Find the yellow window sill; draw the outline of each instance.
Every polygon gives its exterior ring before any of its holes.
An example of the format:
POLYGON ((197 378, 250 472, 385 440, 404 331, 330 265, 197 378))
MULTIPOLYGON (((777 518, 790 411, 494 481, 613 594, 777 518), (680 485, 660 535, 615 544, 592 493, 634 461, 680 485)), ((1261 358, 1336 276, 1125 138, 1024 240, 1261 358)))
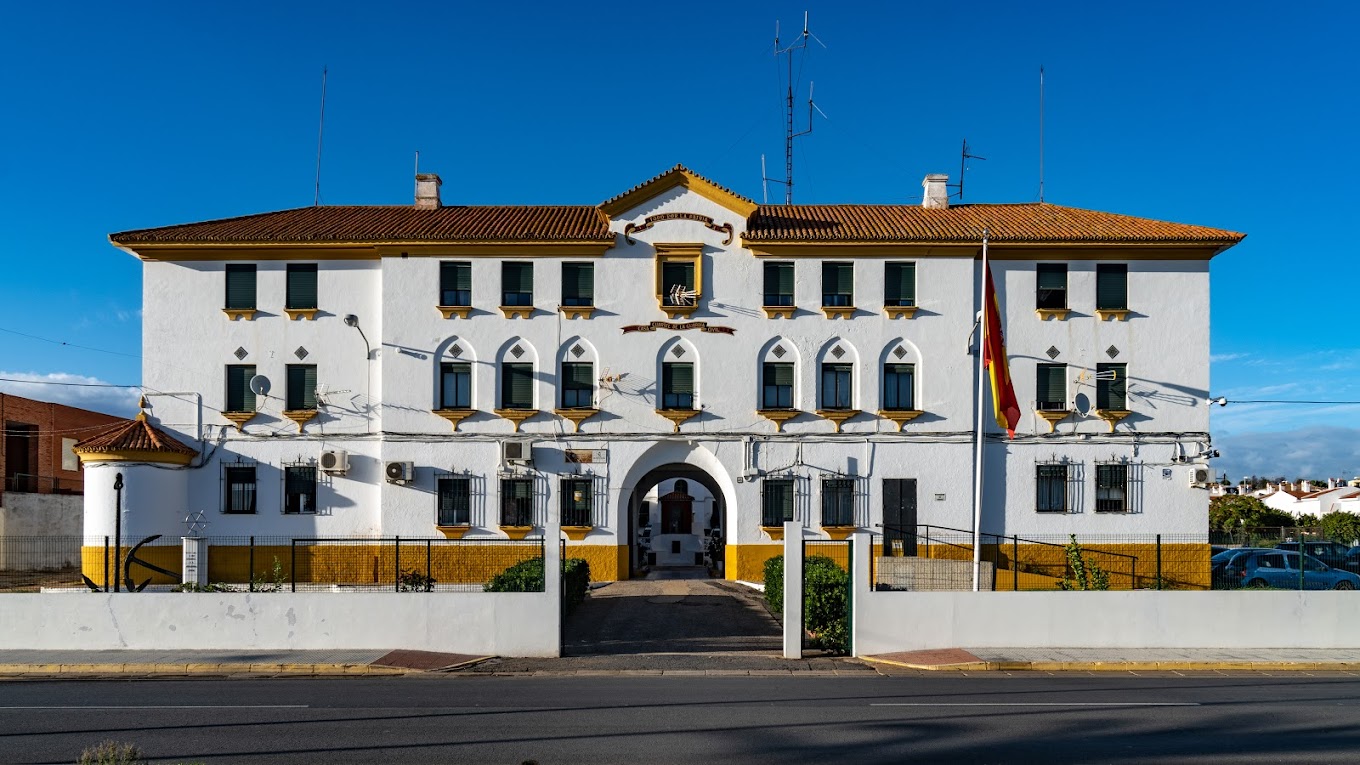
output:
POLYGON ((1107 422, 1110 432, 1114 432, 1118 423, 1133 413, 1129 410, 1125 410, 1097 409, 1092 412, 1095 416, 1107 422))
POLYGON ((1068 317, 1071 309, 1065 308, 1060 309, 1036 309, 1036 313, 1041 321, 1047 321, 1052 319, 1056 319, 1060 321, 1065 321, 1068 317))
POLYGON ((846 539, 858 529, 854 526, 832 526, 830 527, 823 527, 822 531, 828 535, 831 539, 840 541, 846 539))
POLYGON ((318 412, 315 408, 307 410, 284 410, 283 416, 293 421, 297 424, 299 433, 303 431, 303 426, 309 421, 317 416, 318 412))
POLYGON ((251 411, 249 412, 223 412, 222 416, 234 424, 239 432, 247 422, 256 416, 257 412, 251 411))
POLYGON ((679 428, 682 423, 697 416, 701 411, 697 409, 656 409, 657 414, 669 420, 673 423, 673 432, 680 432, 679 428))
POLYGON ((1071 415, 1071 410, 1036 410, 1036 414, 1048 422, 1049 430, 1050 434, 1054 432, 1056 424, 1071 415))
POLYGON ((666 305, 659 301, 660 308, 666 314, 669 319, 688 318, 698 310, 697 299, 696 297, 696 304, 680 306, 678 305, 666 305))
POLYGON ((449 421, 452 426, 453 431, 457 431, 460 422, 465 419, 475 414, 476 410, 470 409, 439 409, 433 411, 433 413, 449 421))
POLYGON ((509 539, 514 540, 524 540, 533 530, 534 526, 500 526, 501 530, 506 534, 509 539))
POLYGON ((912 319, 916 314, 918 306, 885 306, 884 311, 886 316, 890 319, 912 319))
POLYGON ((879 410, 878 413, 880 417, 887 419, 896 423, 899 432, 901 432, 904 424, 911 421, 925 413, 920 410, 879 410))
POLYGON ((593 526, 569 526, 564 525, 561 530, 571 541, 581 541, 593 530, 593 526))
POLYGON ((471 530, 471 526, 462 525, 464 526, 437 526, 436 529, 448 539, 460 539, 471 530))
POLYGON ((518 432, 522 422, 539 414, 539 410, 533 409, 497 409, 493 412, 498 416, 511 421, 513 423, 515 432, 518 432))
POLYGON ((792 318, 797 310, 797 306, 763 306, 762 308, 767 318, 792 318))
POLYGON ((535 309, 534 306, 506 306, 502 305, 499 308, 505 318, 510 319, 518 317, 527 319, 532 318, 535 309))
POLYGON ((466 319, 473 309, 471 305, 464 306, 436 306, 444 319, 449 319, 456 315, 459 319, 466 319))
POLYGON ((762 531, 775 541, 781 541, 784 537, 784 526, 762 526, 762 531))
POLYGON ((599 413, 598 408, 561 408, 552 410, 554 414, 570 421, 573 423, 573 432, 579 432, 579 427, 582 422, 599 413))
POLYGON ((851 318, 858 308, 852 306, 822 306, 821 308, 828 319, 841 318, 851 318))
POLYGON ((795 418, 804 412, 796 409, 759 409, 756 414, 773 422, 776 428, 776 432, 781 432, 784 422, 795 418))
POLYGON ((1127 321, 1130 311, 1127 309, 1096 309, 1095 314, 1103 321, 1107 321, 1113 319, 1119 321, 1127 321))
POLYGON ((566 319, 590 319, 596 309, 594 306, 559 306, 559 310, 566 319))
POLYGON ((253 308, 245 309, 236 309, 224 308, 223 311, 231 321, 236 321, 242 319, 252 322, 258 310, 253 308))
POLYGON ((295 321, 304 318, 309 321, 314 321, 319 309, 315 308, 295 309, 297 308, 285 308, 284 310, 291 320, 295 321))
POLYGON ((847 410, 817 410, 817 415, 833 422, 837 433, 841 432, 841 427, 844 422, 860 414, 862 411, 855 409, 849 409, 847 410))

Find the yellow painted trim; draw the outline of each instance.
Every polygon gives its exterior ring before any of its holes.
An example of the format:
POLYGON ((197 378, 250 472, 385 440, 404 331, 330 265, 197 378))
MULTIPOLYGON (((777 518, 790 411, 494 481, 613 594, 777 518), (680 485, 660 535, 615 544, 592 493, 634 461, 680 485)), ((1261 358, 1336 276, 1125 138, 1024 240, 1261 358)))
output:
POLYGON ((794 418, 804 413, 800 410, 794 409, 761 409, 756 411, 758 415, 773 422, 775 425, 776 432, 782 432, 783 423, 794 418))
POLYGON ((245 260, 256 261, 321 260, 375 260, 386 257, 399 257, 404 253, 412 257, 599 257, 615 246, 616 237, 612 234, 609 239, 588 242, 551 240, 522 242, 490 241, 486 242, 464 241, 437 242, 396 240, 372 242, 291 242, 189 243, 183 242, 121 243, 110 237, 111 244, 145 261, 188 262, 245 260))
POLYGON ((518 432, 522 422, 539 414, 539 410, 535 409, 497 409, 493 412, 498 416, 511 421, 514 426, 514 431, 518 432))
POLYGON ((512 319, 517 317, 527 319, 531 319, 536 307, 532 306, 500 306, 499 308, 505 319, 512 319))
POLYGON ((1130 311, 1127 309, 1096 309, 1095 313, 1101 320, 1106 321, 1113 319, 1120 321, 1127 321, 1130 311))
POLYGON ((762 308, 768 318, 793 318, 797 310, 797 306, 762 306, 762 308))
POLYGON ((1035 410, 1037 415, 1047 421, 1050 434, 1054 432, 1056 424, 1070 416, 1072 412, 1069 410, 1035 410))
POLYGON ((86 463, 120 461, 135 462, 144 462, 162 464, 185 465, 192 461, 194 455, 145 450, 123 450, 103 452, 91 452, 73 449, 82 464, 86 463))
POLYGON ((698 309, 700 303, 705 297, 703 287, 703 270, 702 243, 657 243, 653 245, 655 252, 654 266, 657 302, 660 309, 671 319, 689 317, 698 309), (698 293, 693 306, 673 306, 665 304, 666 288, 663 282, 663 265, 667 262, 693 263, 694 269, 694 289, 698 293))
POLYGON ((846 539, 858 529, 858 527, 852 526, 834 526, 830 527, 822 527, 822 531, 828 535, 832 540, 842 541, 846 539))
POLYGON ((471 530, 471 526, 436 526, 437 530, 449 539, 460 539, 471 530))
POLYGON ((1109 432, 1114 432, 1118 423, 1133 413, 1128 410, 1104 410, 1098 409, 1093 411, 1094 415, 1107 422, 1109 426, 1109 432))
POLYGON ((559 306, 559 310, 566 319, 591 319, 596 308, 593 306, 559 306))
POLYGON ((385 243, 375 246, 376 253, 383 258, 400 257, 404 254, 410 257, 485 257, 492 258, 515 257, 601 257, 616 244, 616 236, 612 235, 610 239, 593 242, 564 241, 497 242, 401 243, 385 243))
POLYGON ((437 306, 437 310, 441 313, 442 318, 449 319, 456 315, 459 319, 466 319, 474 307, 470 305, 464 306, 437 306))
POLYGON ((684 410, 678 409, 656 409, 657 414, 669 420, 673 423, 673 432, 680 433, 680 425, 684 422, 698 415, 701 411, 697 409, 684 410))
POLYGON ((282 412, 283 416, 293 421, 297 424, 299 433, 301 433, 305 424, 309 421, 317 416, 318 410, 313 409, 309 410, 286 410, 282 412))
MULTIPOLYGON (((1051 258, 1045 252, 1044 259, 1121 261, 1208 260, 1239 242, 1235 240, 1199 244, 1175 243, 1146 243, 1032 242, 990 243, 989 258, 1000 260, 1033 260, 1040 257, 1034 250, 1060 250, 1062 255, 1051 258)), ((820 241, 749 241, 743 236, 742 245, 758 257, 826 257, 828 252, 835 253, 835 257, 976 257, 980 255, 980 243, 942 242, 820 241)))
POLYGON ((911 421, 925 413, 921 410, 879 410, 878 415, 883 418, 890 420, 896 423, 898 432, 902 432, 904 424, 911 421))
POLYGON ((239 431, 242 431, 245 424, 256 416, 257 412, 252 411, 246 412, 221 412, 222 416, 232 422, 239 431))
POLYGON ((459 423, 463 420, 475 414, 477 410, 469 409, 435 409, 433 413, 449 421, 452 426, 453 431, 457 432, 459 423))
POLYGON ((679 185, 700 196, 748 218, 759 207, 753 201, 743 198, 704 179, 683 168, 676 168, 649 182, 645 183, 613 200, 600 205, 600 210, 606 215, 613 218, 679 185))
POLYGON ((836 410, 824 410, 820 409, 816 411, 817 415, 833 422, 834 426, 835 432, 840 433, 842 424, 846 421, 862 413, 859 409, 836 410))
POLYGON ((888 319, 913 319, 919 307, 917 306, 885 306, 884 312, 888 319))
POLYGON ((236 321, 242 319, 249 321, 253 321, 258 309, 233 309, 223 308, 223 313, 232 321, 236 321))
POLYGON ((299 319, 304 318, 309 321, 314 321, 319 309, 315 308, 303 309, 293 309, 285 308, 284 310, 291 320, 295 321, 299 319))
POLYGON ((534 530, 534 526, 501 526, 500 528, 511 540, 523 540, 534 530))
POLYGON ((1035 311, 1041 321, 1047 321, 1052 319, 1056 319, 1060 321, 1066 321, 1070 313, 1070 308, 1052 309, 1036 308, 1035 311))
POLYGON ((593 526, 567 526, 563 525, 562 532, 571 540, 578 541, 582 540, 593 530, 593 526))
POLYGON ((599 408, 559 408, 552 411, 557 415, 573 422, 573 432, 579 432, 580 423, 599 413, 599 408))
POLYGON ((821 309, 828 319, 842 318, 846 319, 851 318, 857 309, 855 306, 822 306, 821 309))
POLYGON ((762 526, 762 531, 774 541, 782 541, 784 538, 784 528, 781 526, 762 526))

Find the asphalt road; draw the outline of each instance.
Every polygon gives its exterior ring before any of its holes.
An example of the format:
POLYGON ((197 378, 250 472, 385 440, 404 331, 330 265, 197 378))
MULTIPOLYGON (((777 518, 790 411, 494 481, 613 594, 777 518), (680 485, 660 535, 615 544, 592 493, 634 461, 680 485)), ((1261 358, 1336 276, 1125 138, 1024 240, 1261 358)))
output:
POLYGON ((82 749, 105 739, 134 742, 159 762, 348 763, 352 762, 601 763, 900 763, 1353 762, 1360 759, 1360 679, 1353 676, 1259 676, 1185 677, 947 675, 922 677, 490 677, 468 676, 238 680, 33 681, 0 683, 0 763, 73 763, 82 749))

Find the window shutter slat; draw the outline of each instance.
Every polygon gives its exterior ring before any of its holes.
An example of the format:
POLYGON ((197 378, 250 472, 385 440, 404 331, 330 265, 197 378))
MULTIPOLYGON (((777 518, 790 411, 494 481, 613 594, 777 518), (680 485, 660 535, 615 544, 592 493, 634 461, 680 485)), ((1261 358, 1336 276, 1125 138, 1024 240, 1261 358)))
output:
POLYGON ((568 379, 575 385, 586 387, 593 387, 594 382, 593 365, 588 363, 575 363, 566 365, 569 369, 568 379))
POLYGON ((1064 290, 1066 286, 1067 276, 1066 266, 1062 264, 1038 264, 1037 271, 1037 285, 1039 289, 1048 290, 1064 290))
POLYGON ((317 266, 313 264, 291 264, 287 266, 286 279, 286 307, 292 309, 313 309, 317 307, 318 294, 317 287, 317 266))
POLYGON ((849 295, 853 294, 853 266, 849 264, 836 264, 835 286, 838 294, 849 295))
POLYGON ((533 395, 532 384, 532 366, 525 364, 509 364, 505 366, 503 384, 505 392, 509 393, 509 397, 503 396, 502 405, 507 408, 528 408, 532 406, 533 395))
POLYGON ((578 264, 576 271, 576 281, 577 297, 588 299, 593 299, 593 264, 578 264))
POLYGON ((531 293, 533 281, 532 263, 504 263, 503 268, 504 292, 518 292, 531 293))
POLYGON ((674 363, 667 366, 671 374, 671 392, 683 394, 693 394, 693 369, 691 364, 684 364, 674 363))
POLYGON ((774 263, 766 263, 764 266, 764 293, 767 295, 773 295, 780 294, 780 264, 774 263))
POLYGON ((1127 266, 1122 264, 1102 264, 1097 266, 1097 308, 1107 310, 1127 310, 1127 266))
POLYGON ((252 264, 227 264, 226 269, 226 309, 254 309, 256 305, 256 267, 252 264))
POLYGON ((770 364, 766 365, 766 384, 770 384, 782 386, 789 386, 793 385, 793 364, 770 364))
POLYGON ((885 267, 885 300, 890 305, 914 305, 915 289, 915 263, 906 263, 888 262, 885 267))
POLYGON ((794 286, 795 268, 792 263, 783 263, 778 265, 778 290, 779 294, 790 295, 794 295, 794 286))
POLYGON ((249 388, 249 382, 255 375, 255 367, 251 365, 233 365, 227 367, 227 411, 254 411, 256 405, 254 392, 249 388))

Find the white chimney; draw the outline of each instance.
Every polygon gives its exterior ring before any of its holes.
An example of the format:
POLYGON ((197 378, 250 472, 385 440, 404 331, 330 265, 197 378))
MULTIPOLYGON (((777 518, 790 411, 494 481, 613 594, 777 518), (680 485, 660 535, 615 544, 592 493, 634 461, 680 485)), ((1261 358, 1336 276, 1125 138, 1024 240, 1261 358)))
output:
POLYGON ((1307 493, 1312 491, 1311 482, 1308 480, 1303 480, 1301 483, 1301 492, 1307 493))
POLYGON ((437 174, 429 173, 416 174, 415 209, 436 209, 441 207, 440 193, 439 189, 442 183, 441 179, 437 174))
POLYGON ((924 190, 923 201, 923 207, 927 209, 947 209, 949 205, 947 184, 948 180, 948 174, 927 174, 924 179, 922 185, 924 190))
POLYGON ((1336 489, 1338 481, 1334 478, 1328 478, 1328 490, 1336 489))

